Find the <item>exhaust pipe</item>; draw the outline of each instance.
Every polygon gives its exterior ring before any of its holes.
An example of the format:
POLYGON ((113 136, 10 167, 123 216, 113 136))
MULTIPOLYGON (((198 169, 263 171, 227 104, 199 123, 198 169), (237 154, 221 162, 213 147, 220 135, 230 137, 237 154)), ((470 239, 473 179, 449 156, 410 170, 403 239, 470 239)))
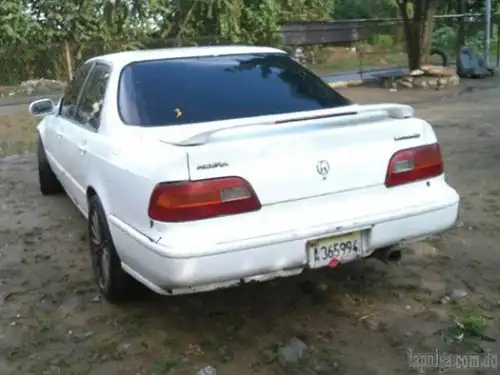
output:
POLYGON ((402 257, 402 253, 400 249, 393 247, 386 247, 388 248, 383 248, 375 251, 371 256, 381 261, 386 264, 392 263, 396 262, 396 263, 400 261, 402 257))

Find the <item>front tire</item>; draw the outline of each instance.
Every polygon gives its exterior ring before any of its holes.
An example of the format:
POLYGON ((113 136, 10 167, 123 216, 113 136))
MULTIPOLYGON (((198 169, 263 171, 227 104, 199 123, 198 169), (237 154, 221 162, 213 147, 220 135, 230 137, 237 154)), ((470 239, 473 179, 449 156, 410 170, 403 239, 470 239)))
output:
POLYGON ((39 134, 37 134, 36 142, 37 146, 37 160, 39 180, 39 184, 40 190, 43 195, 50 195, 59 194, 64 192, 62 185, 53 171, 48 161, 43 143, 39 134))
POLYGON ((100 292, 109 303, 120 303, 132 299, 136 287, 138 283, 122 269, 119 257, 114 245, 102 204, 97 196, 92 196, 89 200, 88 231, 89 245, 94 277, 100 292))

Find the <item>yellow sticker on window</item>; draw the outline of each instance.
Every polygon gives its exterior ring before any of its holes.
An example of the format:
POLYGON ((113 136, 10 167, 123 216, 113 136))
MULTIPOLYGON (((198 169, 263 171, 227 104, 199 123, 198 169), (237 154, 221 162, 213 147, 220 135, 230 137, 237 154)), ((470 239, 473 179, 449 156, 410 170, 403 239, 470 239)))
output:
POLYGON ((176 114, 176 119, 180 118, 182 116, 182 112, 179 108, 175 108, 174 111, 176 114))

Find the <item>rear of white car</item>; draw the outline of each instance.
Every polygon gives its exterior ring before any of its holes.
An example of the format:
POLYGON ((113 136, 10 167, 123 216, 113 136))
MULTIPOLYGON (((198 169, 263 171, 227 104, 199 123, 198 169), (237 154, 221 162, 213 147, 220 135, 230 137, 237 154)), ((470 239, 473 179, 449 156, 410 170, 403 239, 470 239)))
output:
POLYGON ((150 221, 149 228, 134 226, 135 217, 122 217, 114 212, 109 217, 111 233, 125 271, 158 293, 176 294, 208 290, 254 280, 262 280, 299 273, 308 268, 332 267, 368 256, 404 241, 442 232, 453 226, 457 218, 459 201, 458 193, 445 182, 441 152, 431 125, 413 116, 410 107, 391 105, 370 107, 354 105, 331 89, 318 78, 280 52, 218 55, 135 62, 123 68, 118 89, 118 110, 123 126, 130 127, 129 133, 156 143, 157 156, 152 163, 160 163, 175 154, 175 162, 141 172, 141 177, 149 182, 148 206, 144 208, 143 192, 126 204, 136 206, 132 212, 144 211, 150 221), (181 170, 188 177, 181 180, 165 178, 168 172, 181 170))

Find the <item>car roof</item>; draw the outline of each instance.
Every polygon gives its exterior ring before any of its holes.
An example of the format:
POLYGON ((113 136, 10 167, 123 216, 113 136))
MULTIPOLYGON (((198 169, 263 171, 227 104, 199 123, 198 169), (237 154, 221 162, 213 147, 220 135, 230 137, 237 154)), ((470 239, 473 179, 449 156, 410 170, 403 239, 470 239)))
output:
POLYGON ((214 46, 192 47, 170 48, 127 51, 98 56, 88 60, 89 61, 97 60, 109 63, 115 67, 120 68, 133 62, 140 61, 144 61, 162 59, 170 59, 192 57, 201 57, 219 55, 259 54, 260 53, 286 53, 285 51, 269 47, 249 46, 235 46, 214 46))

